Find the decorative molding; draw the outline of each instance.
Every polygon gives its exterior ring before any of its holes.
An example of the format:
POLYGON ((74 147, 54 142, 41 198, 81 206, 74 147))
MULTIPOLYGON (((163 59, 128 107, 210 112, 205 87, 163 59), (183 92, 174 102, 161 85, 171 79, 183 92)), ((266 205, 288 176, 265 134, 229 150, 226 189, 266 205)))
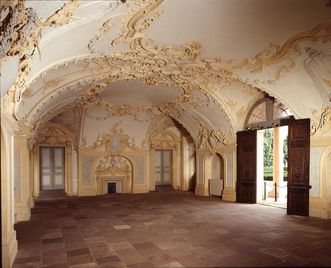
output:
POLYGON ((1 13, 4 12, 7 14, 3 24, 1 26, 0 30, 2 42, 0 48, 0 56, 19 56, 19 71, 17 79, 9 91, 15 91, 15 101, 20 101, 26 85, 31 69, 31 59, 37 49, 40 55, 39 45, 41 38, 41 33, 45 27, 57 27, 69 23, 72 18, 73 14, 79 6, 79 1, 71 0, 65 4, 58 10, 44 21, 40 20, 34 10, 30 8, 25 8, 24 1, 18 0, 15 5, 11 3, 10 5, 6 4, 11 1, 6 1, 3 6, 1 4, 1 13))
POLYGON ((134 139, 129 136, 125 134, 122 128, 119 128, 119 122, 112 127, 110 133, 103 134, 99 134, 96 140, 93 144, 92 146, 87 147, 87 149, 96 149, 103 148, 105 152, 106 151, 109 152, 109 151, 115 153, 122 152, 128 149, 131 150, 135 150, 140 149, 134 144, 134 139))
POLYGON ((109 155, 111 156, 105 156, 103 160, 99 160, 95 170, 95 173, 97 177, 101 175, 107 174, 114 175, 130 175, 132 171, 132 165, 128 159, 124 157, 120 156, 109 155))
POLYGON ((176 135, 172 133, 172 132, 168 130, 164 130, 155 134, 151 137, 150 143, 151 149, 178 149, 180 145, 180 139, 177 139, 176 135))
POLYGON ((320 136, 327 132, 331 130, 331 106, 329 106, 321 110, 323 112, 314 111, 313 114, 314 117, 312 121, 311 130, 311 135, 314 136, 320 136))
MULTIPOLYGON (((224 144, 231 143, 234 138, 235 130, 227 104, 217 98, 210 88, 210 85, 229 85, 235 81, 245 85, 249 82, 237 73, 245 71, 251 74, 260 74, 267 66, 273 66, 273 72, 268 79, 270 83, 295 68, 295 59, 302 54, 301 44, 306 41, 319 42, 326 42, 330 40, 331 34, 331 21, 319 24, 311 30, 294 36, 289 39, 282 45, 271 45, 263 51, 252 58, 239 61, 224 61, 220 59, 206 59, 201 57, 202 46, 197 42, 180 46, 166 45, 160 45, 151 40, 144 40, 146 31, 150 26, 161 14, 157 9, 163 0, 138 0, 130 4, 131 10, 123 16, 122 29, 118 36, 112 41, 111 45, 115 46, 122 43, 128 43, 130 50, 109 55, 96 55, 95 42, 112 30, 112 18, 105 20, 102 26, 93 38, 89 42, 88 46, 92 55, 84 57, 66 60, 49 68, 27 84, 30 65, 27 61, 31 57, 26 57, 28 50, 33 52, 38 47, 41 31, 47 26, 54 27, 63 25, 70 22, 79 5, 78 1, 70 1, 43 22, 39 21, 33 26, 26 45, 19 50, 21 57, 21 64, 27 64, 26 68, 21 69, 16 85, 12 87, 17 91, 14 100, 14 116, 18 119, 23 119, 26 125, 41 124, 64 109, 60 104, 54 105, 56 98, 67 92, 71 92, 77 96, 77 100, 73 106, 85 108, 91 105, 105 106, 110 116, 122 116, 140 112, 154 112, 170 116, 174 115, 173 110, 179 115, 175 119, 182 124, 184 120, 180 119, 180 110, 199 106, 202 99, 207 99, 202 102, 207 105, 214 104, 218 107, 218 111, 226 120, 229 130, 226 135, 222 129, 216 130, 201 118, 196 118, 202 124, 197 124, 200 130, 199 137, 193 138, 198 141, 198 147, 212 147, 211 144, 224 144), (126 79, 142 79, 149 85, 165 85, 183 90, 183 94, 161 107, 142 107, 138 109, 129 105, 115 106, 109 103, 103 103, 98 98, 98 94, 111 82, 126 79), (24 95, 24 99, 31 98, 41 88, 34 92, 31 88, 33 82, 45 76, 51 71, 61 68, 65 68, 70 64, 76 64, 85 71, 81 78, 64 86, 59 81, 45 80, 42 87, 45 94, 42 103, 36 103, 30 113, 22 118, 17 113, 20 103, 23 90, 29 88, 24 95), (91 86, 86 92, 78 90, 85 86, 91 86), (46 112, 39 112, 41 107, 46 112)), ((14 8, 18 10, 22 17, 29 17, 22 4, 14 8)))
POLYGON ((307 72, 310 76, 314 83, 316 87, 319 91, 322 98, 326 104, 331 103, 331 68, 330 64, 331 60, 331 51, 319 51, 310 47, 306 47, 306 51, 309 57, 305 60, 304 65, 307 72))
POLYGON ((94 173, 95 175, 97 189, 97 194, 103 194, 107 193, 105 188, 105 184, 109 181, 121 181, 122 193, 126 193, 133 192, 133 165, 131 161, 127 157, 120 155, 109 155, 100 159, 100 158, 96 160, 96 165, 94 173))
POLYGON ((31 148, 35 146, 36 145, 48 145, 52 146, 57 145, 61 145, 66 146, 66 148, 69 154, 71 154, 71 149, 73 137, 73 134, 67 129, 61 125, 53 123, 48 123, 45 125, 40 129, 39 128, 38 134, 35 138, 31 137, 29 140, 29 147, 31 148))

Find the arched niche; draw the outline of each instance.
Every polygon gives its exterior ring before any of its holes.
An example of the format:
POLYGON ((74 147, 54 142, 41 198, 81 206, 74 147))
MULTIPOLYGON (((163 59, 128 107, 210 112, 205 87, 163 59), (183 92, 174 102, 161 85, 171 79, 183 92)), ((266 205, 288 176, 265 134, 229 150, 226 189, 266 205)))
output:
POLYGON ((97 158, 92 165, 92 173, 93 171, 96 183, 96 195, 103 195, 108 193, 107 184, 110 183, 116 183, 116 193, 133 193, 133 165, 130 159, 124 156, 120 155, 110 155, 97 158))
POLYGON ((217 153, 214 153, 207 156, 206 156, 204 165, 205 165, 204 171, 205 175, 204 173, 205 182, 208 183, 209 191, 209 193, 213 193, 214 191, 213 187, 218 187, 219 183, 219 182, 215 184, 210 180, 220 180, 222 185, 222 189, 224 188, 225 168, 225 162, 223 156, 217 153))

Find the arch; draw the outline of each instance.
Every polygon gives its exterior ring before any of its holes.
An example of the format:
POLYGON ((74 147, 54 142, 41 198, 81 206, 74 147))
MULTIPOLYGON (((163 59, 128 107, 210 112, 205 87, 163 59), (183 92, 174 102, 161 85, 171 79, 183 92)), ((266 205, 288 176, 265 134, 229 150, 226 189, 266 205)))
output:
POLYGON ((104 184, 108 181, 112 180, 121 181, 122 186, 124 189, 123 193, 133 193, 134 178, 133 174, 134 170, 134 165, 131 159, 124 155, 120 154, 108 154, 108 155, 97 157, 93 162, 92 166, 91 171, 94 172, 93 177, 96 180, 97 192, 98 195, 105 193, 104 184), (129 182, 130 186, 126 184, 129 182))
MULTIPOLYGON (((23 95, 23 97, 25 104, 21 106, 20 102, 16 102, 14 112, 18 118, 26 118, 27 124, 36 124, 48 119, 63 110, 64 106, 73 106, 77 104, 77 100, 88 101, 94 97, 91 90, 85 97, 82 91, 92 88, 102 90, 103 86, 115 81, 126 80, 135 80, 142 79, 147 83, 154 85, 163 85, 179 89, 184 93, 175 101, 169 103, 161 108, 169 109, 167 114, 179 122, 183 123, 181 110, 187 110, 189 106, 196 98, 197 92, 206 99, 206 102, 216 104, 215 109, 224 122, 224 127, 229 129, 229 133, 234 136, 235 132, 228 109, 227 110, 224 103, 219 101, 214 94, 201 87, 186 77, 180 80, 180 83, 169 74, 163 74, 159 77, 154 77, 144 69, 138 73, 136 69, 132 70, 132 61, 130 57, 118 58, 86 56, 71 59, 67 59, 46 69, 41 73, 31 79, 27 85, 27 89, 23 95), (65 78, 62 82, 60 77, 58 83, 52 87, 47 88, 46 96, 41 93, 42 84, 38 82, 42 79, 47 80, 51 80, 51 73, 56 71, 61 68, 66 68, 75 64, 76 69, 69 72, 73 74, 69 81, 65 78), (110 73, 105 76, 104 71, 101 66, 109 64, 109 60, 112 60, 113 64, 126 67, 120 74, 116 71, 118 68, 109 69, 110 73), (91 65, 96 66, 95 73, 92 79, 91 75, 87 75, 84 66, 89 65, 89 61, 91 65), (177 100, 181 103, 187 103, 187 106, 184 105, 176 106, 177 100), (24 99, 26 97, 31 98, 32 102, 31 105, 26 105, 31 99, 24 99), (158 79, 156 84, 153 79, 158 79), (135 73, 134 78, 131 73, 135 73)), ((198 120, 205 121, 200 114, 198 120)), ((158 112, 164 112, 163 110, 158 112)))
POLYGON ((289 117, 293 116, 292 112, 281 103, 277 101, 272 97, 267 96, 257 101, 250 109, 247 114, 244 125, 246 129, 259 129, 270 128, 275 126, 280 125, 280 119, 291 118, 289 117))

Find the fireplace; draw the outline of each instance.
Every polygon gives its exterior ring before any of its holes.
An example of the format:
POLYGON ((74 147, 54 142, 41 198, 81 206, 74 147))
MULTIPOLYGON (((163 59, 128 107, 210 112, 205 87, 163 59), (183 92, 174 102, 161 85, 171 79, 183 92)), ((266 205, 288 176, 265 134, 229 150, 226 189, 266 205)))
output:
POLYGON ((107 193, 109 194, 116 193, 116 182, 108 182, 107 185, 107 193))
POLYGON ((119 180, 111 180, 107 179, 109 180, 104 180, 103 184, 103 188, 102 192, 103 194, 107 194, 122 193, 122 182, 119 180))

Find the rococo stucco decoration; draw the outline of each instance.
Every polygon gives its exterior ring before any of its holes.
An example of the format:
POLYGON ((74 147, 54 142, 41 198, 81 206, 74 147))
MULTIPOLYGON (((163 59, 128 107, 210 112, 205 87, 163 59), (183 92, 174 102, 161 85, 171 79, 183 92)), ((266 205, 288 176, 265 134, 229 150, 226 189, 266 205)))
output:
POLYGON ((323 112, 315 111, 314 111, 313 115, 315 116, 316 120, 314 120, 311 129, 311 135, 322 136, 326 134, 327 132, 331 130, 331 106, 329 106, 321 110, 323 112))
POLYGON ((88 148, 94 149, 103 148, 105 152, 106 151, 115 152, 121 152, 127 149, 131 150, 135 150, 138 148, 137 147, 134 142, 133 138, 125 134, 123 129, 119 128, 119 124, 115 124, 110 132, 111 133, 104 134, 100 134, 97 138, 93 145, 88 148))
POLYGON ((0 28, 1 38, 0 55, 3 56, 19 56, 19 68, 18 77, 11 89, 16 92, 15 96, 17 101, 20 101, 22 96, 27 78, 31 70, 31 58, 34 54, 37 48, 40 57, 40 51, 39 46, 42 30, 47 27, 59 27, 69 22, 72 18, 73 14, 79 6, 79 1, 71 0, 63 5, 62 7, 44 21, 37 17, 35 11, 31 8, 25 8, 24 1, 18 0, 16 1, 2 1, 0 11, 5 14, 5 15, 0 28))
POLYGON ((103 174, 108 174, 113 175, 118 174, 131 175, 131 172, 132 168, 130 163, 125 157, 119 156, 115 156, 111 155, 106 157, 102 160, 99 161, 96 167, 95 172, 97 177, 103 174))
MULTIPOLYGON (((268 92, 268 85, 276 85, 280 79, 297 68, 297 61, 305 56, 306 43, 329 44, 331 36, 331 25, 330 21, 320 23, 308 31, 294 35, 281 45, 272 44, 254 57, 243 60, 224 60, 217 58, 202 58, 203 46, 198 42, 181 45, 163 45, 145 37, 148 30, 162 15, 162 0, 140 0, 126 3, 129 11, 120 17, 121 21, 120 31, 116 32, 113 26, 120 19, 116 16, 105 19, 98 30, 86 45, 90 55, 80 55, 73 58, 65 59, 47 68, 33 77, 29 77, 30 67, 29 56, 39 44, 41 31, 46 27, 59 27, 72 22, 76 12, 79 8, 79 1, 71 1, 66 3, 52 15, 43 21, 33 16, 33 10, 26 10, 23 2, 3 8, 10 14, 18 14, 16 20, 9 21, 10 29, 23 26, 32 33, 25 37, 27 45, 17 48, 17 42, 6 43, 5 53, 6 57, 19 52, 21 61, 26 67, 19 70, 19 75, 13 87, 4 98, 7 103, 4 110, 11 114, 26 127, 21 127, 26 131, 32 131, 31 125, 39 125, 63 111, 64 107, 73 103, 75 107, 88 107, 92 105, 103 107, 107 110, 107 116, 121 116, 145 112, 170 116, 180 123, 189 131, 199 147, 208 149, 233 143, 237 129, 233 122, 232 108, 222 96, 222 91, 215 92, 215 88, 222 88, 238 82, 243 88, 249 87, 258 94, 260 85, 269 95, 278 97, 278 92, 273 89, 268 92), (107 85, 117 80, 137 80, 140 79, 150 85, 165 85, 182 91, 179 96, 165 105, 157 107, 134 107, 127 103, 119 106, 99 100, 98 96, 107 85), (198 137, 190 131, 190 127, 182 117, 184 113, 179 112, 205 106, 215 106, 215 112, 227 123, 221 127, 209 123, 204 114, 196 115, 190 119, 199 130, 198 137), (113 30, 115 35, 107 47, 112 50, 99 49, 98 45, 102 40, 106 40, 113 30), (55 79, 50 77, 61 70, 66 74, 55 79), (38 84, 42 78, 43 86, 38 84), (69 79, 69 72, 73 78, 69 79)), ((329 77, 323 77, 325 91, 330 89, 329 77)), ((13 35, 13 31, 6 33, 6 40, 13 35)), ((238 114, 243 111, 233 111, 238 114)))

